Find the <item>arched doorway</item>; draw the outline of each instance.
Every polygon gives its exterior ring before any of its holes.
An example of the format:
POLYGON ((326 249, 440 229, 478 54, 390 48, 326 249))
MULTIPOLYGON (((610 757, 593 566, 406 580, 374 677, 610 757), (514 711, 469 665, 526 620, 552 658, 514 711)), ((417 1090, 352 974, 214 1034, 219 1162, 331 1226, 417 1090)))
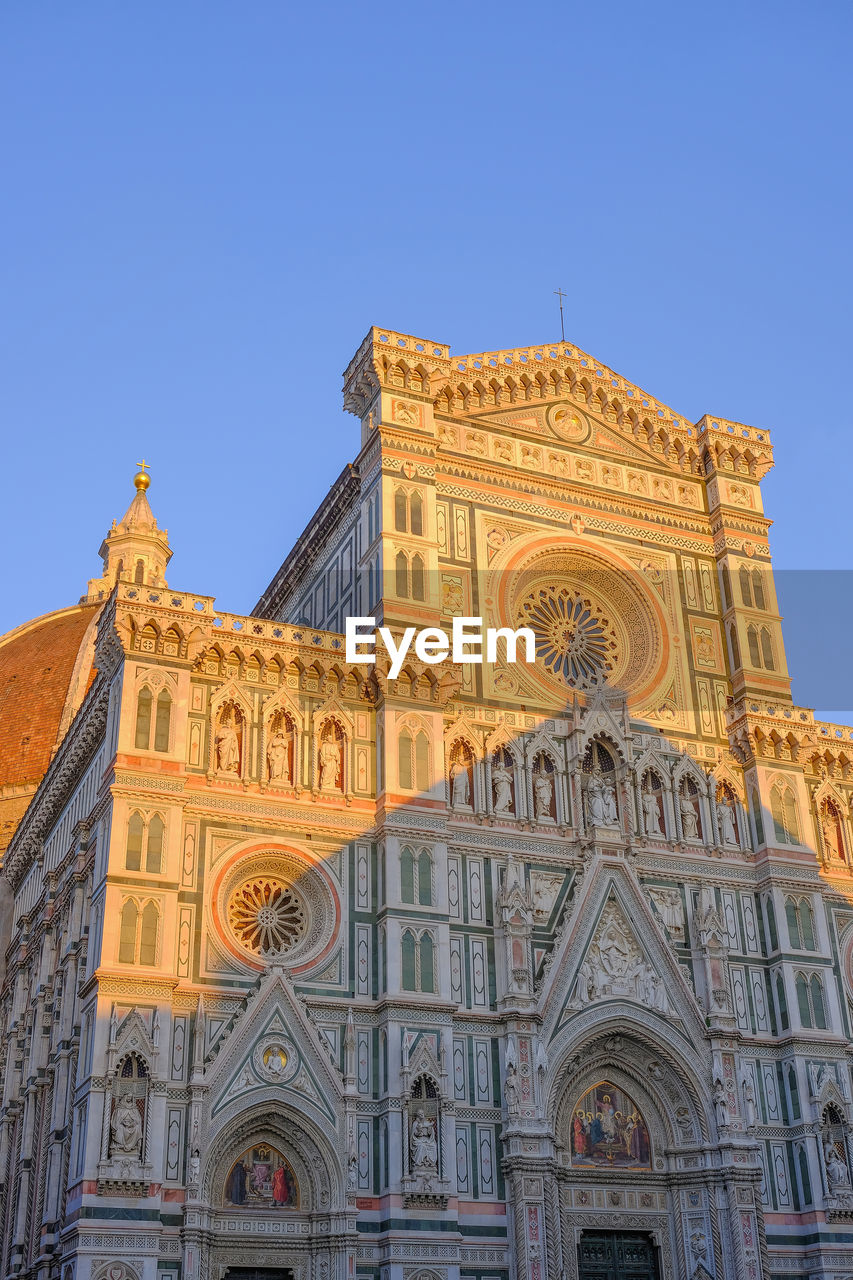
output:
POLYGON ((188 1206, 187 1244, 190 1236, 190 1213, 203 1228, 193 1232, 202 1258, 200 1274, 212 1280, 345 1280, 355 1256, 356 1228, 354 1207, 349 1206, 338 1155, 328 1139, 309 1118, 285 1107, 272 1115, 268 1104, 258 1104, 224 1126, 211 1143, 200 1178, 201 1212, 188 1206))
POLYGON ((642 1029, 626 1026, 627 1018, 620 1023, 623 1030, 594 1033, 584 1046, 574 1045, 562 1073, 557 1074, 552 1095, 552 1115, 558 1154, 556 1178, 563 1265, 570 1280, 677 1280, 713 1263, 714 1241, 720 1234, 714 1193, 708 1188, 704 1153, 713 1125, 712 1100, 702 1095, 697 1074, 672 1053, 663 1024, 655 1044, 642 1029))

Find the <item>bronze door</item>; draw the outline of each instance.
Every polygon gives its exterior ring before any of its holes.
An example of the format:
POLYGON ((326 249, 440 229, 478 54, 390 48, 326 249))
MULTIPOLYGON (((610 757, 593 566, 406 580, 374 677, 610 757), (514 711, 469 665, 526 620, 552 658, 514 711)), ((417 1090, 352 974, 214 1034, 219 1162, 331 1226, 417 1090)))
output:
POLYGON ((657 1252, 649 1236, 643 1233, 608 1231, 583 1231, 578 1248, 579 1280, 659 1280, 657 1252))

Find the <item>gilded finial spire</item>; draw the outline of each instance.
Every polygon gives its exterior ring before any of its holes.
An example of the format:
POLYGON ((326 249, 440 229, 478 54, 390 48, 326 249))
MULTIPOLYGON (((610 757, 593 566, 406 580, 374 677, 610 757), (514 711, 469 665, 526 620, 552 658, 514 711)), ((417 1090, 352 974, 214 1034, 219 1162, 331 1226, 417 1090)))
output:
POLYGON ((133 478, 136 492, 127 510, 121 520, 115 521, 99 549, 104 568, 101 577, 89 580, 87 596, 82 599, 95 600, 105 599, 119 581, 131 581, 134 585, 155 588, 166 587, 165 571, 172 554, 168 541, 168 531, 159 529, 146 494, 151 482, 145 458, 136 464, 139 469, 133 478))
POLYGON ((150 487, 150 477, 147 473, 148 465, 143 457, 142 461, 136 464, 140 468, 134 477, 134 483, 138 492, 144 492, 150 487))

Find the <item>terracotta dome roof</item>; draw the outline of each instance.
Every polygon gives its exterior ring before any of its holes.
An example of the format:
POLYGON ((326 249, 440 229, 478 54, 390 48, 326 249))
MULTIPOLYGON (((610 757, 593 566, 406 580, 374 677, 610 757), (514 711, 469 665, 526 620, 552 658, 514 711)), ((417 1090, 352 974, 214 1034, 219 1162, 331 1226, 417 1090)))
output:
POLYGON ((0 851, 4 850, 94 677, 93 660, 96 620, 102 604, 88 602, 46 614, 0 636, 0 851))

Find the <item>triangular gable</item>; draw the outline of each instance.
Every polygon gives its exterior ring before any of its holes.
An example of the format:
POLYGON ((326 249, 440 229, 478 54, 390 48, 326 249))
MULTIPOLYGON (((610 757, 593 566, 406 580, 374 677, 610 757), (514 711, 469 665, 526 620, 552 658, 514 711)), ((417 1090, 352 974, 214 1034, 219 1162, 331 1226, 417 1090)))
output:
POLYGON ((485 427, 508 427, 510 431, 536 435, 546 442, 563 443, 580 443, 549 426, 550 418, 548 410, 563 404, 578 411, 578 415, 589 424, 587 437, 581 440, 583 449, 608 454, 618 454, 623 459, 683 476, 684 472, 677 461, 669 458, 635 438, 633 423, 627 420, 623 427, 616 423, 606 423, 589 405, 560 394, 539 401, 524 412, 508 413, 505 408, 459 412, 453 413, 454 421, 464 425, 481 425, 485 427))
POLYGON ((553 962, 548 967, 540 997, 547 1040, 551 1039, 582 1009, 622 1000, 637 1007, 638 1015, 651 1024, 658 1017, 681 1024, 689 1036, 702 1036, 705 1022, 687 978, 671 950, 662 925, 656 918, 642 890, 626 872, 599 866, 585 882, 585 892, 574 910, 553 962))
POLYGON ((282 970, 273 967, 263 978, 246 1011, 236 1016, 227 1036, 220 1036, 221 1049, 204 1071, 213 1116, 239 1098, 248 1102, 273 1086, 296 1107, 309 1113, 313 1111, 334 1126, 338 1121, 336 1105, 343 1097, 342 1078, 331 1063, 325 1044, 311 1023, 282 970))

